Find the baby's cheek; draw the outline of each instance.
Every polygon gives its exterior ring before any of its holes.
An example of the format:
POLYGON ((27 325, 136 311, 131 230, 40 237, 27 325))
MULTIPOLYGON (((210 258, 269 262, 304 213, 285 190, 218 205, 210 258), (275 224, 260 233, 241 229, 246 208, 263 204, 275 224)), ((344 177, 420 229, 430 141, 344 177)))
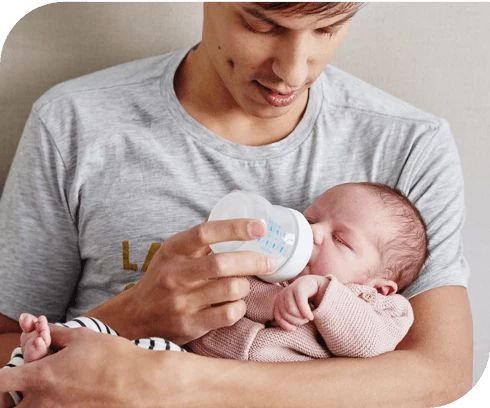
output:
POLYGON ((320 276, 326 276, 330 274, 334 274, 334 272, 331 268, 329 264, 326 260, 322 259, 318 259, 310 268, 310 274, 320 276))

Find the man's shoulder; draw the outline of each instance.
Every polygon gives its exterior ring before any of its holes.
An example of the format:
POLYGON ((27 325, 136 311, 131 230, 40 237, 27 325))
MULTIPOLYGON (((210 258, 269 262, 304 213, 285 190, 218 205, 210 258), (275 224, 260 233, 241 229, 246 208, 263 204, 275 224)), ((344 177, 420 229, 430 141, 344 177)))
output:
POLYGON ((438 127, 444 120, 430 113, 424 111, 372 85, 357 77, 329 64, 322 74, 322 79, 324 86, 324 98, 332 108, 342 109, 351 114, 357 116, 373 116, 389 120, 421 123, 438 127))
POLYGON ((89 97, 93 97, 103 91, 116 90, 126 87, 136 87, 143 84, 160 79, 168 64, 178 53, 173 52, 162 55, 146 58, 128 62, 113 66, 63 82, 54 86, 39 98, 33 105, 33 109, 37 111, 57 100, 62 100, 67 97, 74 98, 81 95, 89 97))

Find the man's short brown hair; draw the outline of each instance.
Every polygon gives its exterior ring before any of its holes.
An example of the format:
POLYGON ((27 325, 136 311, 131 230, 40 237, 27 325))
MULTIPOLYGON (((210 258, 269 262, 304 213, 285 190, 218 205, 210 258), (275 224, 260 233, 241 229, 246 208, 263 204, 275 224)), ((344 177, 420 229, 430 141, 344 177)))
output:
POLYGON ((364 3, 352 2, 257 2, 253 4, 267 11, 280 11, 286 15, 319 15, 323 17, 335 17, 339 15, 350 13, 355 14, 364 3))

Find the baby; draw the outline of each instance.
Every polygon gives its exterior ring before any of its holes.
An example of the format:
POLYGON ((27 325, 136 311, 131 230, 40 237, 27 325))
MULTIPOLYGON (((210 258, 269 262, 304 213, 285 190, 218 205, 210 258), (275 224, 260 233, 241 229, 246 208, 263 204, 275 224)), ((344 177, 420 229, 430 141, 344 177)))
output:
POLYGON ((313 229, 314 247, 310 261, 299 276, 282 286, 269 284, 250 277, 250 293, 245 299, 247 309, 245 317, 232 326, 215 330, 187 345, 189 350, 201 355, 233 359, 271 362, 300 361, 337 356, 352 357, 372 357, 393 350, 406 334, 413 322, 413 312, 407 299, 396 293, 403 290, 416 279, 428 255, 428 242, 425 223, 415 206, 399 191, 378 183, 349 183, 330 188, 303 212, 313 229))
MULTIPOLYGON (((250 277, 250 294, 246 297, 247 311, 245 317, 232 326, 215 330, 186 345, 186 349, 205 356, 261 361, 296 361, 337 356, 370 357, 393 350, 406 334, 413 321, 413 314, 409 301, 396 293, 406 288, 418 275, 428 255, 428 243, 425 224, 416 208, 402 193, 382 184, 365 182, 341 184, 328 190, 303 212, 313 230, 314 246, 312 255, 307 265, 297 278, 281 285, 270 284, 250 277)), ((19 320, 23 332, 21 336, 21 350, 25 362, 35 361, 50 353, 50 333, 46 318, 23 314, 19 320)), ((117 335, 117 333, 96 319, 81 317, 65 324, 69 327, 86 326, 100 332, 117 335)), ((186 350, 166 340, 151 338, 133 341, 139 346, 159 350, 186 350)), ((13 354, 18 354, 9 366, 23 364, 18 348, 13 354)), ((18 393, 11 393, 17 403, 20 399, 18 393)))

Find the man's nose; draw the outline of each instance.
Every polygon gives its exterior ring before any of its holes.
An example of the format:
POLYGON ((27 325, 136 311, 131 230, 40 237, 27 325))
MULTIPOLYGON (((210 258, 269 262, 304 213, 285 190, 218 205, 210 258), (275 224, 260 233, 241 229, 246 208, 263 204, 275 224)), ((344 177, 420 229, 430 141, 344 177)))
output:
POLYGON ((308 77, 309 62, 308 41, 308 35, 304 33, 300 34, 291 33, 290 37, 280 43, 272 64, 272 71, 292 90, 296 90, 302 87, 305 83, 308 77))

